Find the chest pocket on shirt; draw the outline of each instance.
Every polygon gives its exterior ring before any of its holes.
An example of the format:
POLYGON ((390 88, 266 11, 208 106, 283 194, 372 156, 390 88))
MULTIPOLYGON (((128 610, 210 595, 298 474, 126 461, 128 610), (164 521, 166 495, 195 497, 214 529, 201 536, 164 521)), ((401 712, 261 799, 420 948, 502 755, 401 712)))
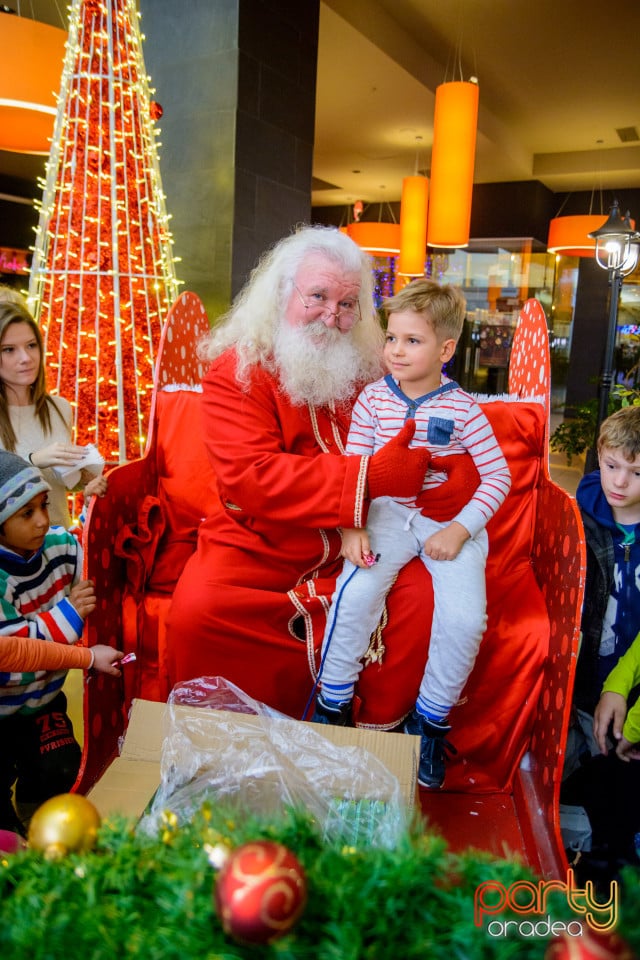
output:
POLYGON ((454 421, 436 417, 430 417, 428 422, 427 435, 428 442, 434 445, 447 445, 450 441, 454 428, 454 421))

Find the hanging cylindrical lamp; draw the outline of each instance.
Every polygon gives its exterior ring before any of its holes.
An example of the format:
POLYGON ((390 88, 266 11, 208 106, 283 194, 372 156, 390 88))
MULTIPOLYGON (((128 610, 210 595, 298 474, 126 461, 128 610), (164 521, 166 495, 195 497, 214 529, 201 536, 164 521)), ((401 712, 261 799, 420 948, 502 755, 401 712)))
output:
POLYGON ((60 88, 67 34, 65 30, 14 14, 0 12, 0 35, 2 39, 2 54, 0 58, 0 149, 12 152, 48 155, 57 109, 57 92, 60 88))
POLYGON ((400 232, 400 252, 397 273, 404 276, 423 276, 426 256, 429 181, 425 176, 415 175, 403 178, 401 201, 400 232))
POLYGON ((603 226, 607 219, 606 215, 576 215, 556 217, 550 221, 547 246, 548 252, 565 256, 578 257, 593 257, 595 253, 596 241, 588 235, 603 226))
POLYGON ((391 257, 397 256, 400 251, 400 224, 387 222, 358 221, 349 224, 345 231, 351 239, 372 256, 391 257))
POLYGON ((468 246, 469 237, 475 154, 479 92, 478 84, 474 81, 455 81, 441 84, 436 88, 431 175, 431 194, 430 198, 427 237, 429 246, 443 248, 468 246))

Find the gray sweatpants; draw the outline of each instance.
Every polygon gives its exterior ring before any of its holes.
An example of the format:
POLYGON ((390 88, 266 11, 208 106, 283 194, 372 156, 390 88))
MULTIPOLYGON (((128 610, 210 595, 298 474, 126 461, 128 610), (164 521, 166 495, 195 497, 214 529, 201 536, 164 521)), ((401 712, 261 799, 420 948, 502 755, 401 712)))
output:
POLYGON ((355 683, 362 668, 361 660, 383 612, 386 596, 398 572, 414 557, 419 556, 432 577, 434 592, 434 609, 428 658, 419 693, 426 701, 449 708, 457 702, 474 664, 486 624, 486 593, 485 570, 488 547, 486 530, 467 540, 455 560, 434 560, 424 554, 422 547, 428 537, 449 524, 436 522, 422 515, 419 510, 399 504, 389 497, 375 499, 370 507, 367 525, 372 553, 381 555, 378 563, 366 569, 356 567, 347 560, 337 581, 323 643, 324 661, 320 681, 332 684, 355 683))

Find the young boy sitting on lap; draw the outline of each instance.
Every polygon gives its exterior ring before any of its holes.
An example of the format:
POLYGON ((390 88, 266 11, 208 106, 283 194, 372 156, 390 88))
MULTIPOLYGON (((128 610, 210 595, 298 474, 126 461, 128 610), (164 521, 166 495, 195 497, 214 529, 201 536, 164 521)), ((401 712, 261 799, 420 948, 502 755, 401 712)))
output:
POLYGON ((381 618, 386 595, 400 569, 418 556, 432 576, 434 591, 434 609, 428 658, 414 711, 405 722, 404 731, 421 736, 420 785, 439 789, 444 782, 449 712, 458 700, 474 664, 486 623, 485 567, 488 548, 486 525, 510 491, 510 472, 488 420, 476 401, 442 373, 443 366, 452 358, 463 327, 466 303, 459 289, 417 279, 384 304, 388 320, 384 358, 389 375, 365 388, 354 405, 347 447, 348 454, 372 454, 397 434, 409 418, 416 421, 414 445, 423 444, 439 461, 432 460, 419 499, 382 497, 371 501, 366 529, 343 530, 342 554, 346 562, 336 585, 323 643, 320 689, 313 718, 316 723, 349 724, 354 689, 371 635, 381 618), (461 456, 469 453, 480 477, 478 487, 462 508, 445 522, 435 519, 429 507, 429 495, 447 480, 447 460, 461 456))

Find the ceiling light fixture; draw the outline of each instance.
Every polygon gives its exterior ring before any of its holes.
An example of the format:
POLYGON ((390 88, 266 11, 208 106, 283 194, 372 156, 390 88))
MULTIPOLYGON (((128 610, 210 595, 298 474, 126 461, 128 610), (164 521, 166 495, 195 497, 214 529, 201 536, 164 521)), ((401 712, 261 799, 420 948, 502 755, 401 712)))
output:
POLYGON ((455 248, 468 246, 469 239, 479 96, 478 80, 474 77, 469 81, 455 81, 442 83, 436 88, 432 160, 431 165, 431 192, 429 208, 427 241, 430 247, 441 248, 455 248))
MULTIPOLYGON (((382 221, 384 202, 379 203, 378 221, 361 220, 364 210, 363 201, 357 201, 353 207, 354 220, 345 227, 341 228, 352 240, 373 257, 397 257, 400 251, 400 226, 395 220, 395 216, 392 208, 388 202, 386 204, 391 221, 382 221)), ((386 189, 381 185, 380 190, 386 189)))
POLYGON ((400 227, 398 223, 358 221, 348 225, 346 229, 348 236, 364 250, 373 256, 396 257, 400 251, 400 227))
POLYGON ((416 151, 415 174, 404 178, 402 185, 400 225, 400 253, 397 274, 401 276, 415 277, 424 275, 426 255, 429 182, 427 178, 418 174, 419 165, 418 158, 419 146, 423 137, 416 137, 416 151))
MULTIPOLYGON (((594 257, 596 244, 591 234, 604 225, 608 218, 603 212, 603 206, 601 176, 601 171, 596 175, 600 181, 599 193, 600 197, 600 214, 593 213, 595 185, 591 192, 588 214, 563 216, 560 215, 571 194, 566 195, 557 216, 550 221, 548 234, 547 249, 549 253, 571 257, 594 257)), ((603 143, 601 139, 596 141, 596 145, 601 150, 603 143)))
POLYGON ((48 155, 57 108, 57 92, 60 87, 67 33, 63 29, 0 10, 0 33, 2 37, 2 57, 0 61, 0 149, 11 152, 48 155))
POLYGON ((549 253, 574 257, 593 257, 595 252, 595 241, 591 236, 592 232, 603 226, 607 219, 605 215, 586 214, 586 215, 559 216, 550 220, 547 247, 549 253))

